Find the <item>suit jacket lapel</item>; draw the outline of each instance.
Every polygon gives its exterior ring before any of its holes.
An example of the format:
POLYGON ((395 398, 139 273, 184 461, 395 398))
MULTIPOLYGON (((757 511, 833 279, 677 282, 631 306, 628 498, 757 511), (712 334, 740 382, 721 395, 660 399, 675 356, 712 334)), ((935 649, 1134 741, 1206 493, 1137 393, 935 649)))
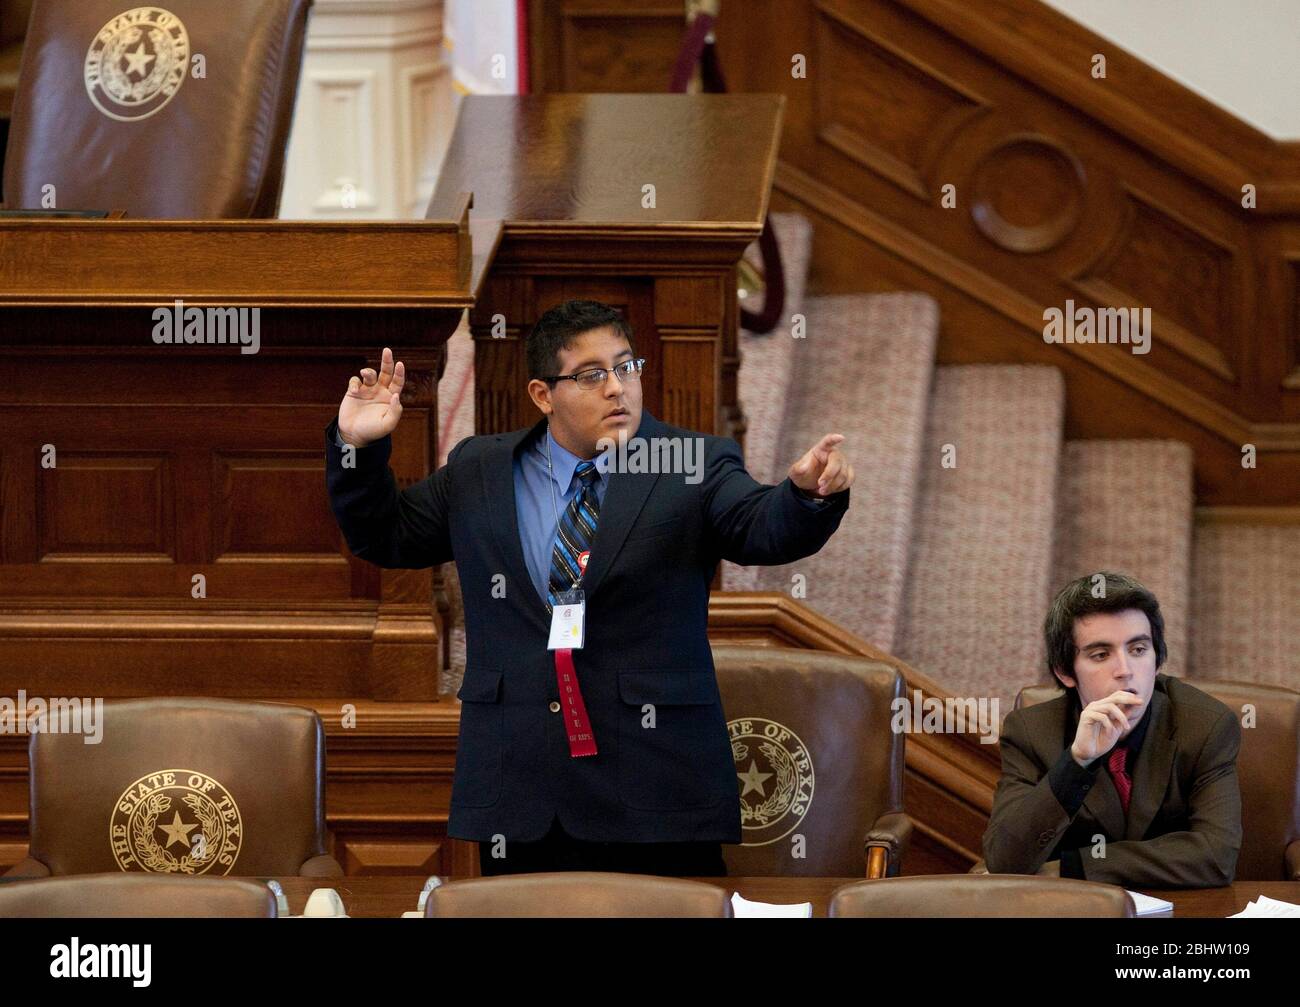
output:
POLYGON ((544 627, 548 625, 545 598, 538 595, 524 557, 517 517, 517 505, 514 480, 514 455, 519 446, 532 435, 539 433, 544 434, 546 422, 545 417, 531 428, 498 435, 483 460, 482 479, 488 521, 506 563, 511 580, 525 585, 531 600, 535 599, 536 603, 526 605, 544 627))
MULTIPOLYGON (((612 471, 600 511, 588 566, 584 574, 581 585, 588 602, 612 564, 658 478, 658 473, 632 473, 612 471)), ((643 410, 641 423, 635 436, 646 438, 665 434, 664 426, 647 412, 643 410)))
POLYGON ((1165 797, 1176 752, 1176 745, 1172 733, 1172 719, 1167 696, 1162 688, 1158 687, 1151 696, 1151 719, 1135 769, 1125 839, 1141 840, 1155 817, 1165 797))

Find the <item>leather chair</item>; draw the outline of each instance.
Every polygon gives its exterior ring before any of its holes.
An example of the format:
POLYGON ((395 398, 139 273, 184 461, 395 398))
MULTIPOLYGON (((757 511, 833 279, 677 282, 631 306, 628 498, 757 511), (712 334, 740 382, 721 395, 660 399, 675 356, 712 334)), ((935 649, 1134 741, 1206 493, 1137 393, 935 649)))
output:
MULTIPOLYGON (((1189 678, 1184 680, 1231 707, 1240 717, 1248 703, 1255 708, 1255 727, 1243 729, 1241 747, 1237 762, 1242 802, 1243 839, 1235 874, 1236 880, 1300 880, 1300 692, 1281 687, 1223 680, 1189 678)), ((1051 685, 1036 685, 1021 690, 1016 701, 1016 708, 1054 699, 1063 691, 1051 685)))
POLYGON ((1070 879, 1053 879, 1014 875, 935 875, 865 881, 843 886, 831 894, 829 917, 957 918, 983 918, 1134 917, 1136 907, 1127 892, 1118 886, 1070 879))
POLYGON ((133 24, 119 18, 133 7, 121 0, 34 0, 22 59, 4 168, 4 196, 9 209, 42 209, 46 185, 53 185, 58 210, 126 210, 130 217, 191 219, 275 217, 282 187, 286 149, 297 92, 311 0, 169 0, 160 8, 168 16, 133 24), (192 77, 194 55, 206 58, 206 77, 192 77))
POLYGON ((450 882, 431 891, 425 905, 425 918, 480 917, 582 917, 627 918, 664 917, 728 918, 733 915, 728 891, 721 887, 689 880, 603 872, 556 872, 509 875, 450 882))
POLYGON ((912 824, 902 810, 905 735, 891 731, 892 701, 903 696, 905 681, 893 666, 859 657, 765 647, 717 646, 713 651, 723 706, 731 734, 742 803, 742 844, 722 847, 729 874, 736 876, 798 875, 883 877, 897 874, 910 837, 912 824), (803 858, 793 856, 794 836, 804 836, 803 858))
POLYGON ((5 876, 77 875, 119 871, 210 875, 340 877, 343 870, 328 853, 324 812, 324 733, 316 711, 288 705, 219 699, 155 698, 104 701, 100 743, 86 744, 86 734, 34 731, 29 742, 30 784, 30 844, 27 858, 5 876))
POLYGON ((0 918, 46 918, 211 917, 276 918, 277 902, 271 890, 263 883, 245 879, 200 877, 194 878, 157 875, 135 875, 115 873, 39 879, 0 884, 0 918))

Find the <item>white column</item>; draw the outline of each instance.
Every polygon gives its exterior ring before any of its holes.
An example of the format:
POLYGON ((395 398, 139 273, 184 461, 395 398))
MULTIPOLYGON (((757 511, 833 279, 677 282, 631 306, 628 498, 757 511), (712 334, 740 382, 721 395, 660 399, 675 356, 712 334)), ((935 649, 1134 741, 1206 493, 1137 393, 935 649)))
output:
POLYGON ((453 91, 442 44, 443 0, 317 0, 313 6, 293 128, 290 141, 280 217, 296 219, 410 219, 423 217, 454 125, 453 91))

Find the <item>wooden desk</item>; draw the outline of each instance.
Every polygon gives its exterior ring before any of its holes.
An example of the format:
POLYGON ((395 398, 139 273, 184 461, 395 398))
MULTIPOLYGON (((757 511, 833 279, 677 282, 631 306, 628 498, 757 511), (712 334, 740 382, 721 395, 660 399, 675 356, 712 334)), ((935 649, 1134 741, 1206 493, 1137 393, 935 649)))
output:
MULTIPOLYGON (((279 878, 294 914, 301 914, 311 891, 320 887, 334 887, 340 894, 349 915, 357 918, 378 917, 399 917, 404 911, 414 911, 426 878, 422 876, 392 876, 335 879, 279 878)), ((1241 882, 1225 888, 1166 892, 1152 891, 1146 893, 1175 903, 1173 916, 1181 918, 1222 918, 1239 912, 1252 900, 1261 895, 1284 901, 1300 904, 1300 882, 1241 882)), ((826 917, 831 894, 839 887, 862 880, 854 878, 737 877, 691 879, 721 886, 750 900, 779 904, 813 902, 813 917, 826 917)))
POLYGON ((1300 904, 1300 882, 1267 882, 1245 881, 1221 888, 1167 891, 1145 890, 1144 894, 1175 903, 1172 916, 1182 918, 1222 918, 1234 915, 1246 908, 1247 904, 1260 896, 1264 896, 1281 901, 1300 904))
MULTIPOLYGON (((4 655, 3 696, 98 697, 190 695, 303 700, 337 722, 346 702, 358 709, 357 727, 329 737, 330 804, 341 856, 351 867, 372 862, 371 850, 350 854, 351 821, 366 839, 399 815, 374 803, 376 775, 399 787, 444 755, 449 785, 456 733, 454 704, 438 701, 442 624, 433 601, 436 571, 382 570, 349 555, 324 493, 324 429, 336 413, 349 375, 373 365, 386 344, 405 361, 404 419, 394 438, 391 467, 403 486, 425 477, 436 465, 436 390, 448 339, 474 298, 467 197, 448 220, 379 222, 0 219, 0 650, 4 655), (225 309, 259 325, 259 347, 156 340, 155 309, 173 310, 178 299, 189 309, 225 309), (415 728, 423 732, 416 751, 391 752, 415 728), (367 716, 373 705, 390 707, 383 717, 367 716)), ((0 859, 13 863, 24 851, 28 806, 26 736, 0 735, 0 859)), ((435 845, 430 799, 420 807, 421 846, 409 868, 417 872, 435 845)))
POLYGON ((531 425, 537 414, 527 395, 523 340, 542 311, 567 298, 597 299, 621 308, 634 330, 637 353, 648 360, 643 382, 646 409, 666 422, 704 432, 743 437, 744 420, 735 385, 739 361, 736 265, 746 246, 761 234, 773 175, 784 99, 773 95, 532 95, 465 97, 428 215, 443 219, 462 193, 472 191, 474 219, 500 220, 504 231, 469 321, 476 344, 475 431, 492 434, 531 425), (654 185, 654 206, 644 205, 646 185, 654 185))

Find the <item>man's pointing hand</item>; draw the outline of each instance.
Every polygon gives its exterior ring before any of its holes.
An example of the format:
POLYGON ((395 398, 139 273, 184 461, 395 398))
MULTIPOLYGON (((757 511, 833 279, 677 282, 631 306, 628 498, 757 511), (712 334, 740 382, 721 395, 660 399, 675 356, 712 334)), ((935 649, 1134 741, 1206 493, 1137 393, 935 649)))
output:
POLYGON ((837 446, 845 439, 841 434, 827 434, 790 468, 788 475, 794 485, 808 493, 822 498, 850 488, 854 478, 854 470, 837 446))

